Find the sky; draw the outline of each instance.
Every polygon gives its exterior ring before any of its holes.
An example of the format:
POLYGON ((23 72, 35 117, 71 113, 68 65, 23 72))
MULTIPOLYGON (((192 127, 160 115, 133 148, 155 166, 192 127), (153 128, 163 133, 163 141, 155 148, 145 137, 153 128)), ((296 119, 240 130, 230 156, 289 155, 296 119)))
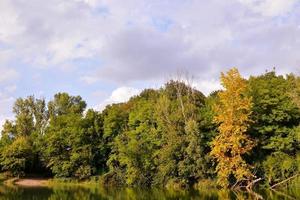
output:
POLYGON ((31 95, 49 100, 58 92, 67 92, 73 95, 81 95, 90 108, 103 109, 107 104, 126 101, 129 97, 137 94, 144 88, 157 88, 170 78, 174 77, 178 74, 186 74, 193 79, 193 85, 205 94, 220 88, 218 79, 221 72, 236 66, 244 77, 260 74, 275 67, 278 74, 299 73, 300 69, 300 0, 149 0, 0 0, 0 124, 13 117, 12 106, 16 98, 31 95))

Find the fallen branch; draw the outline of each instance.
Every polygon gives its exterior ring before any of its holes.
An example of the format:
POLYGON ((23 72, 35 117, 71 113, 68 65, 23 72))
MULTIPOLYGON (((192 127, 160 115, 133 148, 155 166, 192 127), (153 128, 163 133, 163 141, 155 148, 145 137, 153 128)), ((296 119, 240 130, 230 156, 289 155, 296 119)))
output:
POLYGON ((284 180, 271 186, 271 189, 275 188, 275 187, 284 183, 290 180, 295 178, 300 175, 300 174, 295 174, 295 175, 284 180))
POLYGON ((262 178, 258 178, 249 183, 246 187, 247 190, 252 190, 253 187, 255 183, 256 183, 262 180, 262 178))

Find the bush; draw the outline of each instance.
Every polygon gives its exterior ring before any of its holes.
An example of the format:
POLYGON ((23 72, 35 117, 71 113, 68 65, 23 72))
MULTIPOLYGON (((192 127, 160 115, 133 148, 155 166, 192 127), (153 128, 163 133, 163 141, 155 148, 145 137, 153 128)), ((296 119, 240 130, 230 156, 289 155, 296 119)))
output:
POLYGON ((297 159, 285 153, 281 152, 276 152, 265 159, 267 160, 263 162, 264 173, 265 171, 265 177, 268 184, 271 185, 277 182, 279 182, 292 176, 297 173, 298 170, 299 172, 298 165, 299 165, 297 159))

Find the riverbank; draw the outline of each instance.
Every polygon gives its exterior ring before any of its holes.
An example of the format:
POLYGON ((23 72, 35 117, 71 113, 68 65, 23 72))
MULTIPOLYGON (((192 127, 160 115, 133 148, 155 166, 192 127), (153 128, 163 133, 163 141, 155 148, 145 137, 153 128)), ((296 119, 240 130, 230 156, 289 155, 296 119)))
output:
POLYGON ((13 186, 32 187, 43 187, 48 185, 48 179, 44 179, 30 178, 9 178, 11 179, 3 180, 3 183, 4 185, 13 186))
POLYGON ((39 187, 46 186, 48 182, 48 179, 29 179, 25 178, 27 179, 19 179, 15 181, 14 180, 14 185, 16 185, 26 187, 39 187))
POLYGON ((48 178, 35 176, 31 177, 26 177, 20 178, 8 176, 5 175, 0 173, 0 183, 4 185, 11 186, 32 187, 48 187, 60 185, 61 186, 86 186, 97 185, 101 185, 100 181, 97 179, 98 180, 93 179, 87 180, 82 180, 82 181, 74 179, 68 178, 48 178))

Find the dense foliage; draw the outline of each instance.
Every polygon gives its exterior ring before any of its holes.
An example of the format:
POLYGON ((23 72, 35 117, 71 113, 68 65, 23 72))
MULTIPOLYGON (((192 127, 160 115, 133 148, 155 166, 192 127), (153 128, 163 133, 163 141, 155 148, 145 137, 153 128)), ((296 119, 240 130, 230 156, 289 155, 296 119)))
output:
POLYGON ((214 139, 212 143, 212 148, 211 155, 217 159, 218 163, 216 168, 218 177, 219 184, 223 186, 228 186, 230 176, 235 179, 237 183, 245 180, 249 182, 253 176, 247 164, 242 157, 246 153, 250 152, 254 145, 253 141, 249 137, 246 133, 249 126, 252 103, 251 98, 245 95, 247 88, 246 81, 241 77, 236 69, 231 69, 226 76, 222 72, 221 78, 222 84, 225 89, 224 91, 219 92, 219 100, 215 107, 216 111, 215 122, 219 124, 218 131, 219 129, 219 134, 214 139))
POLYGON ((0 167, 2 171, 7 171, 16 176, 36 174, 67 178, 87 179, 93 176, 100 176, 104 184, 138 186, 151 186, 160 185, 168 187, 185 187, 216 179, 219 186, 245 186, 258 178, 262 179, 261 183, 272 185, 299 174, 300 170, 300 78, 294 75, 278 76, 274 71, 258 76, 252 76, 247 80, 242 78, 236 68, 221 76, 222 91, 213 92, 207 97, 185 81, 171 80, 158 90, 147 89, 127 102, 109 105, 101 112, 86 108, 86 102, 79 96, 72 96, 66 93, 58 93, 48 103, 43 99, 38 99, 33 96, 17 99, 13 108, 15 116, 14 120, 7 120, 3 126, 0 143, 0 167))

